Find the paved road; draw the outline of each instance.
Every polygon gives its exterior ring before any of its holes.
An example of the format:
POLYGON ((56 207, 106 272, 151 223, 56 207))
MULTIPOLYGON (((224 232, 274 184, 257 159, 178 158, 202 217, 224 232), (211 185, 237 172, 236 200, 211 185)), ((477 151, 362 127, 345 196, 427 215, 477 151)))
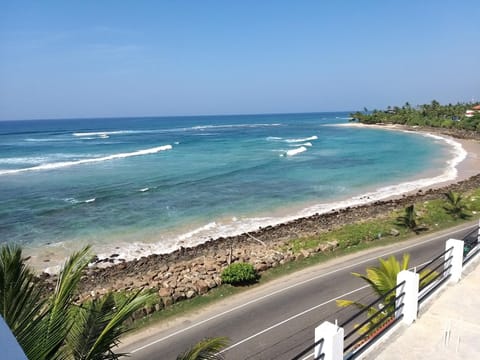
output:
POLYGON ((131 359, 175 359, 178 354, 205 337, 226 336, 230 338, 230 345, 225 351, 225 359, 290 359, 313 342, 314 328, 325 320, 333 321, 337 319, 341 321, 351 314, 351 310, 341 310, 336 306, 335 299, 342 298, 356 300, 369 295, 369 290, 362 280, 352 276, 351 272, 363 272, 367 266, 378 264, 377 258, 393 254, 399 257, 407 251, 411 256, 410 266, 415 266, 426 262, 444 250, 445 242, 448 238, 460 238, 473 229, 476 223, 468 226, 464 226, 428 236, 418 237, 413 240, 340 258, 309 268, 227 299, 195 314, 146 330, 144 334, 135 336, 126 340, 126 345, 119 350, 133 353, 131 359))

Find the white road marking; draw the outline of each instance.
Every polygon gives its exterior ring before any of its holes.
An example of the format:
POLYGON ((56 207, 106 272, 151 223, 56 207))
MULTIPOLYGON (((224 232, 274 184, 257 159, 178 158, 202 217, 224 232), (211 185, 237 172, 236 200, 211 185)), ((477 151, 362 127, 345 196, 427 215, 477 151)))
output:
MULTIPOLYGON (((229 350, 241 344, 275 328, 287 322, 318 308, 338 299, 349 295, 366 288, 371 285, 366 285, 361 287, 344 294, 331 299, 324 302, 295 315, 269 327, 261 331, 242 340, 230 346, 219 352, 220 354, 229 350)), ((423 266, 429 262, 423 263, 417 266, 423 266)), ((307 358, 313 355, 313 353, 307 356, 307 358)), ((413 267, 409 269, 410 271, 413 267)))
MULTIPOLYGON (((313 356, 314 356, 314 352, 312 352, 312 353, 301 359, 302 360, 306 360, 313 356)), ((426 262, 425 262, 416 266, 417 267, 420 267, 427 264, 428 263, 430 262, 428 261, 426 262)), ((414 270, 415 268, 416 267, 412 267, 410 268, 408 269, 410 270, 414 270)), ((363 286, 362 288, 356 290, 360 290, 364 288, 363 286)))
MULTIPOLYGON (((393 250, 377 256, 352 264, 343 267, 308 279, 303 281, 275 291, 257 298, 213 316, 181 329, 159 339, 153 341, 131 351, 132 354, 175 336, 215 319, 242 308, 293 288, 315 280, 332 274, 346 270, 346 269, 360 265, 364 263, 369 262, 396 252, 403 251, 407 249, 431 242, 436 241, 438 237, 412 244, 399 249, 393 250)), ((457 232, 462 231, 472 226, 473 225, 468 226, 442 235, 440 236, 448 236, 457 232)), ((265 332, 264 330, 258 334, 265 332)))
POLYGON ((309 312, 325 305, 331 302, 341 298, 352 294, 356 292, 364 289, 370 287, 370 285, 365 285, 361 287, 354 290, 338 296, 301 312, 288 318, 269 327, 240 341, 226 348, 219 352, 219 354, 223 353, 243 343, 252 339, 281 325, 287 322, 303 315, 309 312))

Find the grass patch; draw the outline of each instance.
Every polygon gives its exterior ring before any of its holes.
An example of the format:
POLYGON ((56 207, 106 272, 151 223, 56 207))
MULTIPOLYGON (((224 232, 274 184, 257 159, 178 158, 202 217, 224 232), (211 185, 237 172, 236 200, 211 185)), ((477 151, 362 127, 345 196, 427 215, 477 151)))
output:
POLYGON ((146 326, 159 321, 163 321, 177 316, 181 316, 204 307, 229 296, 231 296, 243 291, 248 287, 243 288, 225 284, 222 285, 211 290, 207 293, 203 295, 194 297, 194 298, 178 302, 159 311, 155 312, 150 315, 135 322, 132 327, 132 331, 140 330, 146 326))

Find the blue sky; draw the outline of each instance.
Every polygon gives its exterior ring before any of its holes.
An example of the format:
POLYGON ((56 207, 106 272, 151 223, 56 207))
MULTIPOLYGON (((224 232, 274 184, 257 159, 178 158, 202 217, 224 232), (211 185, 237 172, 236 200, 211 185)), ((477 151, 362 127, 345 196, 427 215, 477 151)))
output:
POLYGON ((298 1, 193 1, 42 1, 0 0, 0 119, 15 119, 170 115, 306 112, 378 108, 406 103, 419 104, 436 99, 441 102, 480 100, 480 23, 477 18, 480 13, 480 1, 415 0, 393 1, 380 0, 298 1))

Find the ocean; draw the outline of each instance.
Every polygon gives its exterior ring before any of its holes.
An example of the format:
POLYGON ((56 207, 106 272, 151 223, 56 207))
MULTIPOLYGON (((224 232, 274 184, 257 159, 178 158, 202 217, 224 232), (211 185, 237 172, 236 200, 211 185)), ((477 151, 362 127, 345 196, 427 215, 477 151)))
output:
POLYGON ((92 244, 94 252, 104 257, 116 252, 122 258, 129 259, 152 253, 163 253, 221 236, 232 235, 338 207, 358 204, 396 194, 455 177, 455 165, 463 155, 458 144, 438 137, 412 133, 342 126, 348 122, 348 112, 324 113, 220 116, 165 117, 0 121, 0 241, 20 244, 39 262, 58 259, 87 244, 92 244))

